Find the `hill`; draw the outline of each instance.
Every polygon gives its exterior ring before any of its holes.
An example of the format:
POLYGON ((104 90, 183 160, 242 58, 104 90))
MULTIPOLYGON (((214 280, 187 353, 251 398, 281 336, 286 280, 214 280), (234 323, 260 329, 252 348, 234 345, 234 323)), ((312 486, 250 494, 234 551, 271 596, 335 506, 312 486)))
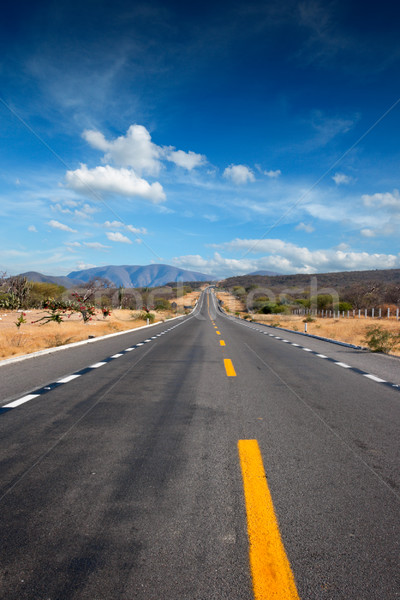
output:
POLYGON ((218 287, 232 291, 237 295, 243 296, 259 287, 259 294, 277 296, 283 295, 292 300, 302 298, 306 299, 317 294, 330 294, 335 293, 339 296, 341 301, 349 302, 354 308, 365 308, 387 304, 400 306, 400 269, 389 269, 385 270, 361 271, 353 271, 326 273, 270 276, 250 275, 231 277, 219 282, 218 287))
POLYGON ((26 277, 29 281, 36 282, 40 282, 53 283, 57 285, 63 286, 67 288, 84 284, 84 280, 72 279, 68 276, 57 276, 45 275, 39 272, 30 271, 28 272, 22 273, 18 276, 22 277, 26 277))
POLYGON ((248 276, 256 275, 265 276, 275 276, 280 275, 280 273, 272 271, 264 270, 260 270, 248 274, 248 276))

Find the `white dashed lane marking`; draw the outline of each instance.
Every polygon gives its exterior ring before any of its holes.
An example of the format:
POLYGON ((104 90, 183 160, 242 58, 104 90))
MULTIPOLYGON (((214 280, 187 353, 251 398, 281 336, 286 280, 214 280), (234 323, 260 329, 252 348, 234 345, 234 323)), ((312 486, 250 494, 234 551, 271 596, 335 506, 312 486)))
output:
POLYGON ((346 369, 348 369, 369 379, 373 381, 384 385, 393 389, 400 390, 400 385, 383 379, 373 374, 367 373, 360 369, 347 364, 336 360, 309 348, 304 347, 299 344, 290 341, 282 338, 266 331, 253 327, 246 323, 240 323, 241 325, 280 341, 288 343, 292 346, 313 354, 313 355, 326 360, 335 364, 336 365, 346 369))
POLYGON ((366 374, 365 372, 364 376, 376 382, 381 383, 387 383, 386 380, 384 380, 378 377, 371 374, 366 374))
POLYGON ((39 394, 29 394, 2 407, 3 408, 14 408, 23 404, 35 398, 39 397, 39 394))
POLYGON ((38 389, 33 393, 29 394, 0 407, 0 412, 15 408, 33 399, 37 398, 58 387, 64 384, 66 384, 87 373, 91 370, 99 368, 109 363, 114 359, 117 359, 132 351, 146 343, 149 343, 161 336, 171 331, 188 320, 185 320, 168 329, 161 332, 143 341, 138 343, 133 347, 126 348, 125 350, 108 357, 108 358, 84 368, 80 371, 64 377, 48 385, 38 389))
POLYGON ((66 377, 57 381, 57 383, 67 383, 81 376, 80 374, 74 374, 66 377))

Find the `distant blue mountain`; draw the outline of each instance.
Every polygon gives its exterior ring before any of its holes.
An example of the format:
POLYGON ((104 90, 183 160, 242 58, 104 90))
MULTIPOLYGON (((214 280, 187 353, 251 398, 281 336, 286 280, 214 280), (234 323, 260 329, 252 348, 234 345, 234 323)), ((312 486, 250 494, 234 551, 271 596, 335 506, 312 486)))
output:
POLYGON ((269 276, 275 276, 280 275, 280 273, 272 271, 264 270, 260 270, 248 274, 248 275, 252 275, 269 276))
POLYGON ((173 266, 160 264, 146 265, 148 266, 130 265, 116 266, 112 265, 100 267, 95 267, 78 271, 74 271, 65 276, 57 276, 45 275, 33 271, 20 274, 31 281, 56 283, 64 286, 68 288, 81 285, 95 278, 103 278, 108 280, 116 286, 121 286, 125 288, 140 287, 153 287, 162 286, 168 283, 182 281, 188 282, 203 281, 212 281, 212 276, 203 273, 182 269, 173 266))

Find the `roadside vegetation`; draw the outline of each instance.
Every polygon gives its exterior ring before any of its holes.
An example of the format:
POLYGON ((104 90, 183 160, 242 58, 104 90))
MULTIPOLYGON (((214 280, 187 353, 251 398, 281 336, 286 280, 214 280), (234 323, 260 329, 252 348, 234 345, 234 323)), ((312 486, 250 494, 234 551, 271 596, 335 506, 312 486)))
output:
POLYGON ((188 313, 194 305, 200 293, 200 286, 192 286, 184 283, 172 284, 159 288, 141 288, 131 289, 117 288, 104 280, 95 280, 78 289, 67 289, 59 285, 41 282, 31 282, 21 277, 8 277, 3 273, 0 277, 0 359, 66 344, 119 331, 127 330, 188 313))
POLYGON ((316 276, 295 275, 287 276, 247 276, 231 278, 219 283, 217 293, 226 311, 245 319, 298 331, 304 331, 306 323, 308 333, 369 348, 372 352, 384 352, 400 355, 400 321, 395 317, 400 306, 400 269, 383 271, 323 274, 316 276), (389 310, 390 318, 377 318, 387 316, 389 310), (368 317, 364 318, 366 309, 368 317))

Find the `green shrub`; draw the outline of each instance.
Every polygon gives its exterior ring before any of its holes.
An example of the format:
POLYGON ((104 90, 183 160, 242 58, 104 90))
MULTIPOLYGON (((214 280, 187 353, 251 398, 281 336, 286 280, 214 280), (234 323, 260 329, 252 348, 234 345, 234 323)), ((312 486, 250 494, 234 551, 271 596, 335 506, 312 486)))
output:
POLYGON ((303 320, 304 323, 309 323, 314 322, 317 320, 310 315, 306 315, 308 316, 304 319, 303 320))
POLYGON ((335 311, 344 312, 342 311, 346 312, 352 310, 353 308, 352 304, 351 304, 348 302, 340 302, 334 306, 334 309, 335 311))
POLYGON ((396 348, 400 343, 400 334, 394 333, 379 326, 373 326, 369 326, 366 330, 366 337, 363 341, 367 344, 368 348, 373 352, 382 352, 387 353, 396 348))
POLYGON ((154 308, 156 311, 159 310, 171 310, 171 303, 165 298, 155 298, 154 303, 154 308))
POLYGON ((132 313, 132 316, 136 319, 138 319, 146 321, 149 319, 149 323, 153 323, 155 321, 155 317, 154 313, 147 312, 143 310, 144 311, 140 311, 137 313, 132 313))

